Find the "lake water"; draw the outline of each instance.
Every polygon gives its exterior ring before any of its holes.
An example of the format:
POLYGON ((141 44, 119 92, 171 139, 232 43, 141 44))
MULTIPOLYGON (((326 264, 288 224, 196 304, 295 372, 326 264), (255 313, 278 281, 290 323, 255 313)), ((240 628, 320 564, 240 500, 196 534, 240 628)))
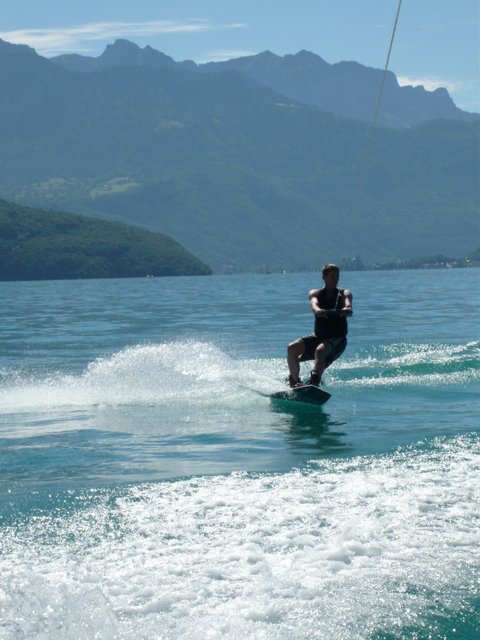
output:
POLYGON ((341 284, 353 290, 354 306, 347 351, 325 374, 326 389, 333 395, 323 408, 273 404, 266 395, 284 388, 286 344, 311 331, 313 322, 306 291, 322 283, 319 274, 11 283, 0 283, 0 560, 0 639, 280 639, 364 640, 480 638, 480 411, 479 270, 460 270, 342 273, 341 284))

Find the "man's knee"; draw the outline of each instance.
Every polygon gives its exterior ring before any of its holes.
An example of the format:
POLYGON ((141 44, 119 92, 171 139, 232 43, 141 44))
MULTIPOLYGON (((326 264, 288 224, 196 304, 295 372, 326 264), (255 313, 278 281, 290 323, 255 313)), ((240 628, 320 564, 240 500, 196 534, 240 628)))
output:
POLYGON ((288 354, 294 356, 298 357, 302 355, 304 353, 305 347, 303 341, 297 340, 288 345, 288 354))
POLYGON ((324 360, 326 358, 330 355, 332 350, 330 345, 324 343, 320 343, 316 348, 315 353, 315 357, 320 360, 324 360))

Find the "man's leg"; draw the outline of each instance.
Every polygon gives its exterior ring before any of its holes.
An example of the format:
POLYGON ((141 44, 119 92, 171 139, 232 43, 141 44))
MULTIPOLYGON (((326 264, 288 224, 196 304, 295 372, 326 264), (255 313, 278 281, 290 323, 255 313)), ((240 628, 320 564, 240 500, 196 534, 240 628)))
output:
POLYGON ((347 346, 347 342, 345 338, 336 338, 327 340, 319 345, 318 346, 315 352, 315 356, 314 369, 312 370, 309 383, 317 385, 320 384, 321 378, 325 369, 330 366, 333 362, 341 356, 347 346))
POLYGON ((290 375, 290 381, 291 385, 300 381, 299 374, 300 376, 300 363, 299 358, 304 354, 305 350, 305 343, 301 340, 296 340, 288 345, 287 355, 287 359, 290 375))
POLYGON ((320 384, 321 379, 325 369, 328 365, 327 362, 329 358, 333 352, 333 348, 331 344, 327 342, 323 342, 318 345, 315 351, 314 368, 312 372, 310 382, 314 384, 320 384), (317 380, 317 376, 313 374, 318 374, 318 382, 317 380))

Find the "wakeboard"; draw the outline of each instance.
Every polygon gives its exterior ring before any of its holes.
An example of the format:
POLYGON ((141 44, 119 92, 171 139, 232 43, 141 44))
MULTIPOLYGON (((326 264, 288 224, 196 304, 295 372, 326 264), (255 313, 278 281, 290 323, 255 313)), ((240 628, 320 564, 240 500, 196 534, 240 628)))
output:
POLYGON ((271 400, 277 400, 299 402, 318 405, 323 405, 332 395, 316 386, 312 385, 304 385, 291 388, 271 394, 270 395, 271 400))

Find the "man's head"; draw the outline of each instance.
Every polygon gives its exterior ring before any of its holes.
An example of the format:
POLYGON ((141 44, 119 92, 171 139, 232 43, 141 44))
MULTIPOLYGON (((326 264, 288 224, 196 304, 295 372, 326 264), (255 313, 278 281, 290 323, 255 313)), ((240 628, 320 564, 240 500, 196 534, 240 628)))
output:
POLYGON ((327 287, 336 287, 338 283, 340 272, 339 267, 334 264, 330 263, 323 266, 322 271, 322 277, 327 287))
POLYGON ((340 269, 336 264, 330 263, 329 264, 325 264, 322 268, 322 277, 323 277, 328 273, 332 271, 336 271, 339 275, 340 269))

